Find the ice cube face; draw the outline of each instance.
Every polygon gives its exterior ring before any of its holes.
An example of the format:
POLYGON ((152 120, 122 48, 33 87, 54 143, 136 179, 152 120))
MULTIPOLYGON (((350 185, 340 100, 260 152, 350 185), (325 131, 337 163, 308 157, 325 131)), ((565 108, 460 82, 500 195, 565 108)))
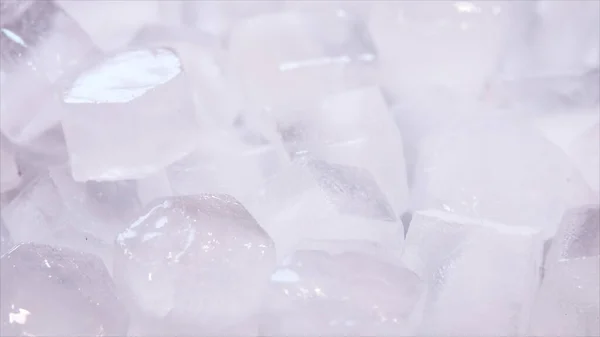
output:
POLYGON ((360 252, 345 252, 333 254, 317 250, 298 250, 271 274, 271 287, 266 302, 265 318, 259 333, 266 335, 308 335, 312 336, 325 335, 363 336, 368 335, 386 336, 414 334, 414 323, 411 319, 424 290, 423 284, 413 272, 399 265, 391 264, 360 252))
POLYGON ((10 249, 12 248, 13 243, 9 233, 5 226, 4 222, 0 217, 0 256, 2 255, 10 249))
POLYGON ((600 307, 599 303, 600 289, 598 282, 600 275, 600 246, 599 242, 600 224, 600 215, 598 206, 585 206, 567 211, 558 232, 552 243, 545 265, 545 271, 543 283, 537 295, 536 302, 532 316, 530 333, 536 335, 543 335, 554 334, 563 336, 572 335, 596 335, 600 333, 600 307))
POLYGON ((36 244, 21 244, 0 258, 2 282, 0 286, 0 334, 21 336, 34 335, 91 336, 125 335, 128 324, 128 314, 116 294, 114 284, 101 260, 91 255, 71 250, 36 244))
MULTIPOLYGON (((396 215, 402 214, 408 207, 407 170, 403 150, 402 138, 380 90, 376 87, 366 87, 352 90, 327 97, 316 111, 308 110, 298 117, 298 121, 290 123, 288 127, 283 129, 282 136, 284 143, 294 157, 308 156, 336 164, 360 167, 369 171, 391 204, 396 215)), ((283 120, 279 125, 286 126, 283 120)))
POLYGON ((422 145, 415 173, 414 199, 417 209, 434 208, 473 217, 481 217, 515 226, 535 226, 543 229, 548 237, 554 234, 564 211, 573 206, 589 202, 593 196, 589 188, 567 157, 526 123, 505 118, 467 123, 433 135, 422 145))
POLYGON ((178 56, 167 48, 129 50, 112 56, 80 75, 63 95, 64 109, 63 127, 68 147, 73 176, 78 181, 128 179, 142 178, 181 158, 193 150, 197 128, 192 95, 187 88, 187 79, 178 56))
POLYGON ((424 335, 518 335, 526 332, 528 321, 528 313, 531 307, 535 290, 539 282, 539 271, 542 255, 542 241, 539 229, 523 227, 514 227, 489 221, 479 218, 468 218, 437 210, 417 211, 413 216, 406 239, 403 262, 426 282, 428 288, 420 331, 424 335))
POLYGON ((332 13, 315 14, 295 12, 284 12, 275 14, 267 14, 251 18, 235 26, 229 40, 231 63, 250 104, 256 107, 266 107, 286 109, 309 106, 327 95, 364 84, 370 83, 371 77, 370 67, 376 56, 365 28, 361 23, 348 16, 332 13))
POLYGON ((430 2, 384 2, 374 5, 369 18, 369 29, 378 51, 382 65, 381 80, 394 92, 412 92, 416 89, 433 88, 444 88, 464 94, 477 94, 482 92, 486 83, 500 66, 501 57, 511 36, 510 28, 513 23, 514 11, 521 5, 503 1, 481 1, 459 2, 432 1, 430 2))
POLYGON ((335 164, 313 159, 297 160, 281 173, 269 180, 265 188, 260 191, 252 204, 251 209, 276 243, 278 256, 280 260, 293 251, 295 247, 304 240, 363 240, 380 244, 391 251, 400 253, 403 241, 402 226, 392 207, 371 174, 366 170, 356 167, 335 164))
POLYGON ((600 170, 600 146, 598 140, 600 137, 600 123, 596 123, 579 137, 573 141, 568 150, 570 155, 579 169, 591 189, 598 195, 600 187, 600 179, 596 173, 600 170))
POLYGON ((110 266, 112 244, 118 234, 126 227, 130 217, 137 212, 139 205, 135 183, 123 181, 98 183, 99 182, 78 183, 73 180, 68 170, 63 168, 51 169, 27 183, 23 190, 2 209, 2 217, 11 233, 13 240, 17 242, 34 242, 66 247, 98 255, 110 266))
POLYGON ((242 205, 231 196, 205 194, 193 196, 177 197, 159 200, 149 205, 147 211, 117 237, 114 275, 118 284, 145 314, 172 324, 168 331, 172 333, 219 333, 249 319, 259 313, 263 292, 267 289, 269 275, 275 263, 274 247, 270 238, 242 205))
POLYGON ((0 161, 1 165, 0 176, 0 192, 3 193, 7 191, 11 190, 18 186, 21 181, 21 178, 14 154, 8 147, 7 141, 4 139, 0 139, 0 161))
POLYGON ((56 86, 61 78, 72 73, 73 70, 97 51, 89 38, 74 21, 51 1, 25 1, 20 4, 13 2, 4 3, 3 16, 8 16, 7 20, 2 22, 0 36, 2 62, 1 66, 3 74, 1 93, 3 98, 0 108, 0 130, 14 143, 25 146, 33 142, 51 128, 59 124, 61 111, 60 101, 55 94, 56 86), (30 97, 37 97, 33 101, 30 97))

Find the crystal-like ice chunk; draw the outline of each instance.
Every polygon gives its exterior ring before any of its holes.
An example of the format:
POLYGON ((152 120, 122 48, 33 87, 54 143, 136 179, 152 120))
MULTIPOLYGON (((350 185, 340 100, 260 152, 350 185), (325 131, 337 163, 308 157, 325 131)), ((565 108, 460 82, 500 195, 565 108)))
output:
POLYGON ((242 22, 235 26, 229 39, 231 65, 235 71, 250 103, 255 107, 267 106, 276 108, 305 107, 329 94, 372 82, 372 66, 377 56, 365 28, 360 21, 354 18, 331 11, 318 14, 295 12, 286 12, 257 16, 242 22))
POLYGON ((198 129, 193 99, 184 70, 178 56, 169 49, 159 48, 147 49, 141 48, 120 53, 108 58, 94 67, 81 73, 64 93, 63 100, 65 111, 62 123, 68 147, 73 175, 77 181, 98 180, 133 179, 142 178, 161 169, 186 155, 194 148, 198 129))
POLYGON ((414 316, 417 305, 424 293, 424 285, 414 273, 402 266, 386 262, 360 252, 343 252, 336 254, 329 254, 323 251, 309 250, 299 250, 287 259, 284 264, 278 267, 271 276, 271 289, 266 301, 266 312, 260 333, 265 335, 350 336, 404 336, 413 335, 415 326, 414 316))
POLYGON ((553 235, 565 210, 579 204, 588 202, 594 195, 565 153, 548 141, 527 122, 508 118, 489 118, 485 120, 469 121, 436 133, 424 141, 415 173, 414 198, 417 209, 434 208, 476 218, 481 217, 514 226, 536 226, 544 231, 547 238, 553 235))
POLYGON ((539 229, 532 227, 516 227, 492 222, 479 218, 468 218, 437 210, 417 211, 414 215, 406 238, 403 262, 420 276, 429 286, 420 330, 423 335, 431 336, 466 335, 516 335, 524 333, 527 329, 528 315, 539 280, 539 273, 542 256, 542 240, 539 229))
POLYGON ((265 187, 258 194, 251 207, 252 211, 272 237, 277 246, 277 254, 280 259, 292 252, 295 246, 304 240, 364 240, 380 244, 387 248, 399 253, 403 240, 402 226, 388 200, 371 174, 366 170, 357 167, 333 164, 318 160, 303 160, 295 162, 268 181, 265 187))
POLYGON ((263 294, 267 287, 269 275, 275 263, 273 242, 256 221, 238 201, 227 195, 204 194, 200 195, 160 199, 148 205, 148 209, 117 238, 114 276, 118 284, 130 297, 133 303, 145 314, 170 326, 165 333, 189 333, 210 334, 222 332, 258 314, 263 294))
POLYGON ((128 315, 124 306, 116 295, 115 286, 105 267, 97 257, 77 251, 29 243, 19 245, 0 258, 1 283, 0 288, 0 334, 4 336, 38 336, 42 335, 63 336, 92 336, 125 335, 127 331, 128 315))
POLYGON ((366 87, 345 92, 327 97, 316 111, 307 111, 299 116, 300 121, 291 124, 292 128, 283 131, 284 143, 294 155, 302 156, 307 155, 331 163, 358 167, 368 170, 392 206, 396 215, 402 214, 408 207, 408 192, 406 166, 401 135, 379 89, 375 87, 366 87), (285 133, 290 130, 294 130, 295 134, 285 133))
POLYGON ((598 206, 585 206, 570 210, 566 213, 546 258, 544 279, 538 294, 532 317, 530 334, 535 335, 586 336, 594 336, 600 334, 600 285, 598 281, 600 277, 600 215, 598 206))

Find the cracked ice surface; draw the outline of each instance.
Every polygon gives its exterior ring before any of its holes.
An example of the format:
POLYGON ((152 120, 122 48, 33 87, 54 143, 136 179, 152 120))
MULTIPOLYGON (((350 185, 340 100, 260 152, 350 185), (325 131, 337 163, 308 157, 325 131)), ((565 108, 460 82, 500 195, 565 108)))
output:
POLYGON ((0 0, 0 336, 161 336, 190 335, 279 336, 285 335, 406 336, 553 336, 598 335, 598 226, 600 135, 600 3, 596 1, 482 1, 320 1, 0 0))

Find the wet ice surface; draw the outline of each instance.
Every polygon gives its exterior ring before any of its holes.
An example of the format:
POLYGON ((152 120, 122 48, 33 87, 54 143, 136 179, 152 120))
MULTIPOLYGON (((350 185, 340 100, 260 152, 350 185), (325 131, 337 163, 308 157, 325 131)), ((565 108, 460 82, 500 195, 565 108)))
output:
POLYGON ((598 244, 600 77, 600 9, 597 1, 259 1, 89 1, 1 0, 0 5, 0 247, 2 265, 0 335, 37 336, 293 335, 462 336, 598 335, 598 244))
POLYGON ((101 260, 92 255, 67 249, 35 244, 21 244, 0 258, 2 283, 0 287, 0 322, 3 335, 32 336, 42 335, 83 336, 124 335, 128 325, 128 315, 124 306, 116 294, 114 284, 101 260))
POLYGON ((274 246, 270 238, 243 206, 231 196, 207 194, 161 199, 149 205, 145 213, 117 236, 114 274, 118 285, 125 291, 145 315, 165 321, 167 325, 165 333, 189 333, 194 330, 206 333, 226 333, 239 324, 251 319, 259 313, 262 296, 268 283, 268 276, 275 263, 274 246))

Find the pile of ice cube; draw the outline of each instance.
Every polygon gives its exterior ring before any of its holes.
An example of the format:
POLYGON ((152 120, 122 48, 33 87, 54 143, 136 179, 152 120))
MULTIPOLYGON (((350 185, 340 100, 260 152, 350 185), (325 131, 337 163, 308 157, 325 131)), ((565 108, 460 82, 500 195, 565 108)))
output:
POLYGON ((234 1, 150 0, 96 1, 0 0, 1 233, 0 336, 599 336, 599 321, 600 1, 234 1))

